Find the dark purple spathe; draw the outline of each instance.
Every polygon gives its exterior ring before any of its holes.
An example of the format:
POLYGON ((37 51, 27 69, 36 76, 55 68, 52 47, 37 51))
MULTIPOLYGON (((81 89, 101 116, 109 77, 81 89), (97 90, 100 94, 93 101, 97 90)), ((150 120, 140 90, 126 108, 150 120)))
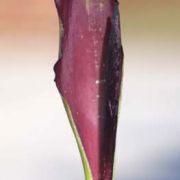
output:
POLYGON ((54 69, 56 74, 55 81, 58 88, 61 94, 68 104, 69 106, 84 149, 92 172, 93 180, 111 180, 113 167, 115 144, 117 121, 118 108, 122 75, 122 71, 123 55, 120 36, 119 13, 117 1, 111 0, 56 0, 56 4, 59 16, 63 26, 63 31, 61 39, 60 55, 59 60, 56 64, 54 69))

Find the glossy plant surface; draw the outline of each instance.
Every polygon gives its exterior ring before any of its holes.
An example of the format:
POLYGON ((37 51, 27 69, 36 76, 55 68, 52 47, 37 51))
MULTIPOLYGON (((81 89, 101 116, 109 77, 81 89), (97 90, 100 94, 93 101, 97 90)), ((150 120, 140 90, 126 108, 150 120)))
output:
POLYGON ((122 76, 123 54, 121 42, 120 32, 119 15, 118 2, 114 0, 57 0, 55 1, 60 21, 60 44, 59 59, 55 65, 54 69, 56 74, 55 81, 58 89, 62 97, 80 151, 85 172, 86 180, 111 180, 113 175, 113 169, 115 145, 116 137, 117 121, 121 82, 122 76))

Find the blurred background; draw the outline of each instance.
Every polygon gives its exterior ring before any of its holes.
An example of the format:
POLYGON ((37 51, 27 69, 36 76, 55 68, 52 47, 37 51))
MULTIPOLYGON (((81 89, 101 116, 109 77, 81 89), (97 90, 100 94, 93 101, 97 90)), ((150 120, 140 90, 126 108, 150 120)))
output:
MULTIPOLYGON (((57 59, 58 51, 58 20, 53 0, 0 0, 0 7, 0 179, 5 180, 84 180, 81 162, 74 138, 61 101, 60 97, 53 81, 54 77, 53 66, 57 59)), ((115 174, 117 180, 180 180, 180 113, 179 109, 180 105, 180 23, 180 0, 138 0, 134 1, 126 0, 120 0, 121 12, 122 36, 125 54, 124 77, 122 99, 118 131, 115 174)))

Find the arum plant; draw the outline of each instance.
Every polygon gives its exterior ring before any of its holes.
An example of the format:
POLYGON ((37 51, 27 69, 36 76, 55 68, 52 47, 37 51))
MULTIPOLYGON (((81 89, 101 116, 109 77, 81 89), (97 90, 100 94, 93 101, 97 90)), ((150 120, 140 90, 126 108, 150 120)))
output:
POLYGON ((56 5, 60 21, 60 44, 59 59, 55 65, 54 69, 56 74, 55 81, 58 89, 61 95, 74 133, 82 159, 86 180, 112 180, 113 174, 113 169, 116 135, 118 111, 122 75, 123 55, 120 32, 119 15, 119 9, 117 0, 55 0, 56 5))

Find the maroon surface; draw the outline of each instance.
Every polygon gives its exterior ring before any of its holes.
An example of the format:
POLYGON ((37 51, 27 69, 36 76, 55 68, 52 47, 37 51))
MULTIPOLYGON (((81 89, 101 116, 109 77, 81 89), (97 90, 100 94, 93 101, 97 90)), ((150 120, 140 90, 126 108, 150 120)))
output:
POLYGON ((112 173, 115 143, 117 120, 118 106, 122 73, 122 62, 123 56, 120 37, 118 3, 113 0, 89 0, 88 6, 86 0, 56 0, 56 4, 59 16, 62 21, 64 32, 61 41, 60 55, 59 60, 55 65, 55 70, 56 76, 55 78, 56 84, 61 94, 66 100, 71 110, 79 134, 88 159, 93 176, 93 180, 112 180, 112 173))

